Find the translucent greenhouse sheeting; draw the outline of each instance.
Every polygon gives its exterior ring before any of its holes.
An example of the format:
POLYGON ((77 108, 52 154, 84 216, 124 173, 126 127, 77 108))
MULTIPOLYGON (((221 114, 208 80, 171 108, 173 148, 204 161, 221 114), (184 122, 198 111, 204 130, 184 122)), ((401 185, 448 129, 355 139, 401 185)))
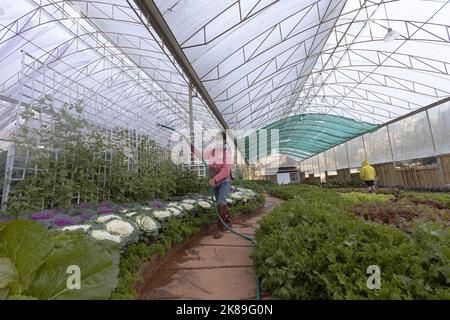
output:
POLYGON ((387 127, 383 127, 372 133, 364 134, 364 139, 367 157, 371 164, 385 163, 392 162, 392 153, 389 141, 387 127))
POLYGON ((411 111, 448 97, 450 93, 450 46, 448 32, 450 17, 450 5, 448 1, 431 1, 411 0, 389 1, 370 1, 348 0, 312 72, 302 89, 294 111, 301 113, 314 112, 334 114, 353 118, 371 123, 385 123, 411 111), (389 27, 401 35, 389 42, 383 41, 389 27))
MULTIPOLYGON (((250 151, 246 152, 246 156, 249 161, 263 157, 261 150, 256 148, 258 141, 255 134, 266 135, 270 135, 274 132, 277 132, 279 137, 279 152, 300 158, 307 158, 312 155, 317 154, 354 137, 369 131, 375 130, 378 126, 367 123, 356 121, 352 119, 332 115, 310 114, 304 114, 290 117, 276 122, 256 131, 256 133, 245 138, 250 151)), ((326 162, 324 158, 320 166, 326 166, 326 162)), ((270 145, 267 150, 268 154, 271 154, 270 145)))
POLYGON ((360 136, 347 142, 347 144, 349 159, 350 168, 353 168, 360 167, 363 160, 367 159, 364 147, 363 140, 362 136, 360 136))
MULTIPOLYGON (((322 159, 324 153, 327 160, 327 171, 333 171, 337 169, 344 169, 349 168, 354 169, 359 167, 362 160, 366 159, 372 164, 391 163, 395 161, 411 160, 442 155, 450 153, 450 101, 444 101, 443 103, 424 110, 420 112, 381 127, 375 131, 359 136, 317 155, 322 159), (333 152, 335 155, 336 162, 330 165, 333 160, 333 152), (428 123, 427 116, 427 112, 429 117, 430 123, 428 123)), ((312 157, 298 163, 301 170, 307 172, 309 170, 312 157)))
POLYGON ((376 124, 381 124, 446 97, 450 96, 450 47, 448 33, 448 22, 450 18, 450 4, 446 1, 401 0, 395 1, 362 1, 358 0, 338 1, 260 1, 256 0, 240 1, 157 0, 155 2, 189 60, 231 127, 262 127, 281 118, 298 114, 319 113, 338 115, 376 124), (386 43, 384 38, 389 28, 400 33, 399 37, 386 43))
POLYGON ((434 147, 430 129, 426 114, 426 112, 422 112, 389 125, 389 130, 394 156, 395 161, 399 161, 406 160, 429 157, 435 155, 434 147))
POLYGON ((259 127, 279 119, 293 106, 298 92, 305 82, 343 7, 345 1, 330 0, 314 1, 261 1, 257 0, 239 1, 220 1, 198 0, 176 1, 159 0, 155 2, 181 47, 211 96, 231 127, 240 128, 259 127))
POLYGON ((319 170, 320 172, 324 172, 327 171, 327 160, 324 152, 322 152, 317 155, 319 164, 319 170))
MULTIPOLYGON (((380 125, 420 108, 450 96, 450 43, 449 35, 450 1, 398 0, 346 0, 271 0, 221 1, 199 0, 154 0, 156 5, 205 88, 230 128, 262 129, 283 119, 306 114, 321 114, 348 118, 360 122, 380 125), (389 27, 400 34, 394 41, 383 41, 389 27)), ((0 137, 11 131, 6 101, 32 103, 42 94, 55 91, 63 101, 82 96, 85 101, 100 101, 87 106, 91 113, 103 116, 102 125, 133 127, 160 137, 158 141, 167 143, 170 135, 155 126, 159 122, 178 128, 188 128, 188 78, 134 2, 123 0, 2 0, 0 4, 0 107, 6 116, 0 124, 0 137), (42 62, 42 66, 35 69, 21 67, 22 51, 42 62), (42 85, 45 78, 55 80, 55 85, 42 85), (20 71, 25 70, 21 88, 20 71), (64 75, 65 79, 54 75, 53 71, 64 75), (85 91, 95 92, 96 100, 85 91)), ((301 148, 287 136, 278 151, 300 161, 346 141, 329 135, 326 143, 317 138, 315 131, 300 130, 301 148)), ((430 115, 432 123, 436 125, 435 144, 437 152, 448 152, 448 113, 443 106, 443 121, 435 108, 430 115)), ((194 118, 205 127, 219 127, 218 121, 203 100, 197 97, 193 99, 194 118)), ((377 140, 370 143, 367 156, 376 156, 376 162, 387 158, 385 150, 378 154, 377 140)), ((398 159, 413 156, 409 146, 395 153, 398 159)), ((336 153, 336 167, 343 167, 343 153, 336 153)), ((420 154, 430 154, 428 146, 421 148, 420 154)), ((253 152, 258 156, 258 149, 251 145, 253 152)), ((429 142, 427 137, 421 137, 423 143, 429 142)), ((333 127, 332 121, 323 125, 333 127)))
POLYGON ((335 153, 334 149, 330 149, 326 151, 325 150, 325 155, 327 162, 327 171, 335 171, 337 170, 337 166, 336 162, 335 153))
POLYGON ((438 155, 450 153, 450 101, 443 104, 428 110, 429 117, 434 140, 436 147, 436 151, 438 155))
MULTIPOLYGON (((99 98, 113 103, 106 106, 122 126, 126 126, 161 136, 168 136, 155 127, 160 122, 179 127, 188 127, 188 82, 169 53, 163 50, 160 40, 156 37, 151 27, 147 28, 142 22, 142 14, 132 1, 119 0, 85 1, 34 0, 26 1, 5 0, 0 3, 0 67, 2 71, 0 78, 0 99, 11 99, 25 103, 33 103, 33 99, 53 89, 66 99, 84 98, 81 89, 77 92, 77 86, 91 89, 99 98), (38 70, 24 69, 26 74, 21 89, 20 78, 22 55, 21 50, 43 63, 38 70), (56 85, 46 88, 42 85, 44 78, 48 81, 55 77, 53 73, 45 71, 47 67, 66 76, 69 81, 77 84, 71 88, 64 86, 61 79, 53 79, 56 85)), ((218 127, 218 122, 201 99, 193 99, 194 118, 208 127, 218 127)), ((118 125, 113 121, 106 121, 107 125, 118 125)))

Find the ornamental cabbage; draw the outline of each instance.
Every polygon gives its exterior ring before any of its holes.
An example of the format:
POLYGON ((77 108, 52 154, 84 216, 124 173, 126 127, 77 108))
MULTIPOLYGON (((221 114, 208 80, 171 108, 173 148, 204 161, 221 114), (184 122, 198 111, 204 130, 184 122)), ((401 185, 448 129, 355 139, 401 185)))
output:
POLYGON ((139 213, 137 212, 133 211, 135 212, 131 212, 124 215, 128 217, 133 217, 135 215, 139 213))
POLYGON ((169 207, 174 207, 178 206, 178 203, 176 202, 171 202, 166 205, 169 207))
POLYGON ((121 219, 120 216, 116 215, 107 215, 99 217, 95 220, 98 223, 104 223, 110 220, 115 219, 121 219))
POLYGON ((56 216, 58 214, 51 210, 47 210, 45 211, 39 212, 32 215, 31 218, 31 219, 36 221, 37 220, 48 220, 56 216))
POLYGON ((198 205, 202 208, 205 209, 209 209, 211 208, 211 204, 209 202, 205 201, 199 201, 198 205))
POLYGON ((143 231, 148 233, 150 232, 154 232, 158 230, 158 225, 156 221, 150 217, 146 216, 137 216, 135 220, 137 224, 140 228, 143 231))
POLYGON ((192 205, 196 203, 196 200, 190 199, 186 199, 182 201, 183 203, 192 205))
POLYGON ((134 227, 129 223, 118 219, 110 221, 106 225, 106 230, 111 233, 115 233, 120 235, 121 236, 128 236, 132 234, 134 230, 134 227))
POLYGON ((160 220, 164 220, 168 218, 172 215, 172 212, 169 210, 157 210, 159 211, 154 211, 153 214, 155 217, 156 218, 160 220))
POLYGON ((181 205, 184 210, 189 211, 193 210, 194 208, 195 207, 191 204, 188 203, 184 203, 181 205))
POLYGON ((72 231, 81 229, 86 232, 87 230, 91 228, 91 225, 75 225, 71 226, 67 226, 61 229, 63 231, 72 231))
POLYGON ((168 210, 176 217, 180 215, 182 212, 179 208, 171 207, 166 210, 168 210))
POLYGON ((238 200, 242 199, 242 195, 241 194, 236 192, 237 193, 231 193, 230 196, 232 199, 238 200))
POLYGON ((122 242, 121 241, 121 237, 118 235, 114 235, 104 230, 94 230, 91 232, 91 236, 96 239, 99 240, 108 240, 118 243, 122 242))

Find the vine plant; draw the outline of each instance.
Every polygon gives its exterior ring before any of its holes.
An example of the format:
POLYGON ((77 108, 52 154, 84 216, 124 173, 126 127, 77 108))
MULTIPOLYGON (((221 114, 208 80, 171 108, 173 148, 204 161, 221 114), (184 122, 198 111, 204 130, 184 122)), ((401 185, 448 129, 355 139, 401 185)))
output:
POLYGON ((15 215, 32 211, 55 207, 67 207, 80 202, 97 202, 107 200, 122 202, 140 201, 157 198, 163 199, 192 192, 201 192, 204 184, 193 171, 183 170, 168 159, 168 153, 158 147, 155 141, 144 135, 140 135, 134 129, 116 128, 108 132, 86 120, 81 100, 63 104, 60 108, 55 108, 51 97, 45 96, 34 106, 21 113, 21 126, 15 140, 16 156, 24 156, 26 172, 25 177, 22 181, 13 181, 7 205, 7 212, 15 215))

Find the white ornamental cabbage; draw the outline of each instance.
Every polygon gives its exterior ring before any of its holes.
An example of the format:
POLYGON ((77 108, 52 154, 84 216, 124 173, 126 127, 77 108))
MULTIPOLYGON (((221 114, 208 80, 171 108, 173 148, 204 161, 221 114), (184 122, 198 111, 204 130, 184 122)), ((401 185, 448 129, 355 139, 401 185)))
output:
POLYGON ((147 232, 153 232, 158 230, 158 225, 155 220, 150 217, 146 216, 137 216, 135 220, 138 225, 142 231, 147 232))
POLYGON ((97 218, 96 221, 98 223, 104 223, 110 220, 115 219, 121 219, 120 216, 111 214, 109 215, 104 215, 97 218))
POLYGON ((194 207, 193 205, 188 203, 184 203, 183 205, 182 203, 182 208, 187 211, 191 211, 195 208, 194 207))
POLYGON ((132 217, 136 215, 137 214, 139 213, 137 212, 132 212, 125 214, 127 217, 132 217))
POLYGON ((180 209, 177 207, 171 207, 166 210, 169 210, 173 215, 173 216, 177 217, 178 216, 182 213, 181 209, 180 209))
POLYGON ((169 210, 157 210, 159 211, 154 211, 153 214, 157 219, 162 220, 169 218, 172 214, 173 213, 169 210))
POLYGON ((211 208, 211 204, 209 202, 205 201, 199 201, 198 205, 202 208, 205 209, 209 209, 211 208))
POLYGON ((111 221, 106 224, 106 230, 109 232, 118 234, 121 236, 127 236, 131 235, 134 231, 134 227, 129 223, 121 220, 116 219, 116 220, 111 221))
POLYGON ((167 207, 174 207, 178 206, 178 203, 176 202, 171 202, 167 204, 167 207))
POLYGON ((196 203, 196 200, 190 199, 186 199, 182 201, 183 203, 192 205, 196 203))
POLYGON ((234 202, 234 200, 230 198, 227 198, 226 200, 228 204, 233 204, 234 202))
POLYGON ((86 232, 87 230, 91 228, 91 225, 74 225, 70 226, 67 226, 61 229, 64 231, 72 231, 81 229, 86 232))
POLYGON ((240 193, 234 192, 236 193, 231 193, 230 196, 232 199, 238 200, 242 199, 242 195, 240 193))
POLYGON ((148 211, 152 211, 152 208, 148 206, 144 206, 140 208, 141 210, 148 211))
POLYGON ((118 243, 122 242, 121 241, 121 237, 118 235, 114 235, 104 230, 94 230, 91 232, 91 236, 96 239, 99 240, 108 240, 118 243))

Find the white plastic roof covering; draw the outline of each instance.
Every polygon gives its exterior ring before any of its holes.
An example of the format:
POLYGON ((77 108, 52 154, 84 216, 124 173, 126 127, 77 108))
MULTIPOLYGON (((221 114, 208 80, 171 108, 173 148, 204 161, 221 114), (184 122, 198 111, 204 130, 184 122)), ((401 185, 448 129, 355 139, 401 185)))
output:
MULTIPOLYGON (((154 129, 157 122, 182 127, 188 124, 188 82, 169 53, 165 52, 151 27, 142 22, 141 14, 132 1, 121 0, 81 1, 33 0, 1 0, 0 8, 0 93, 2 121, 0 121, 0 138, 6 138, 12 129, 4 123, 3 113, 9 114, 11 105, 6 100, 15 99, 27 103, 20 94, 19 75, 21 68, 21 50, 45 63, 48 67, 63 73, 81 85, 91 89, 115 103, 115 110, 120 111, 119 122, 110 125, 122 125, 141 129, 147 133, 149 128, 154 129)), ((218 127, 217 122, 203 102, 194 97, 193 101, 195 118, 208 127, 218 127)))
POLYGON ((199 0, 154 0, 184 52, 230 126, 244 128, 257 128, 290 115, 305 113, 329 113, 377 124, 385 122, 450 95, 450 45, 449 41, 450 7, 449 1, 419 0, 350 0, 346 1, 324 0, 295 1, 291 0, 227 0, 221 1, 199 0), (401 34, 394 42, 384 42, 383 38, 390 27, 401 34))
MULTIPOLYGON (((328 113, 380 124, 450 95, 450 3, 443 0, 226 0, 154 0, 189 60, 231 128, 258 128, 285 117, 303 113, 328 113), (399 32, 401 37, 392 42, 384 42, 383 38, 389 26, 399 32)), ((76 81, 116 101, 116 107, 125 113, 123 121, 146 130, 160 120, 172 126, 187 126, 187 80, 132 0, 1 0, 0 8, 0 97, 18 99, 21 49, 69 76, 76 81)), ((217 127, 217 123, 202 100, 194 98, 194 115, 207 126, 217 127)), ((9 114, 10 103, 1 101, 2 114, 9 114)), ((9 127, 2 117, 0 129, 9 127)), ((0 139, 6 134, 0 130, 0 139)))

